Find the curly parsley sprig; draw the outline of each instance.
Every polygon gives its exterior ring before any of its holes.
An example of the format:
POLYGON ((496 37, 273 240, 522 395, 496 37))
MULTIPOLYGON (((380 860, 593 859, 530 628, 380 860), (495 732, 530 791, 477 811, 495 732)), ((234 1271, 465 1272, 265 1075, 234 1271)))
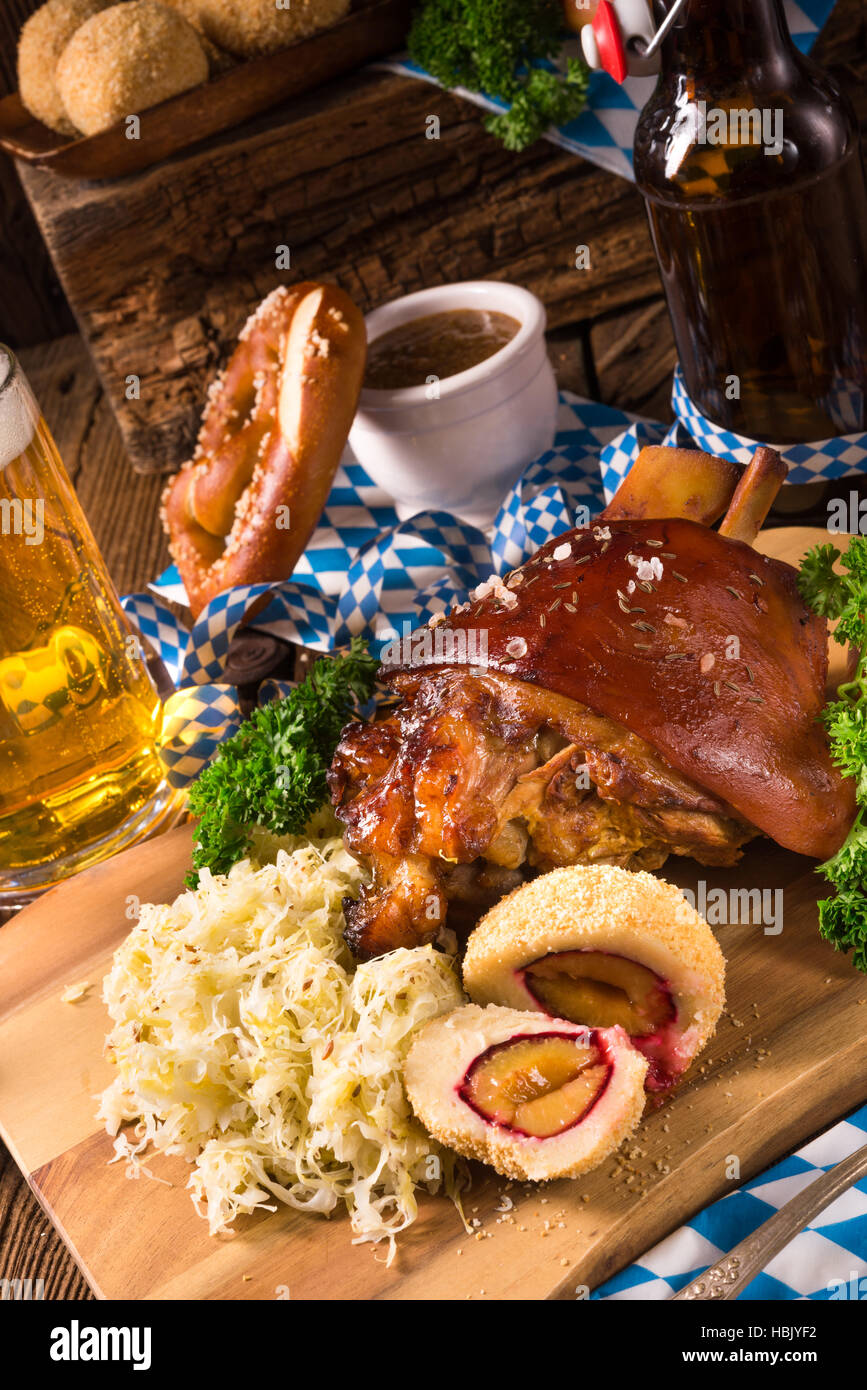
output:
POLYGON ((827 728, 832 759, 845 775, 854 778, 858 814, 841 849, 817 869, 835 889, 835 896, 819 903, 820 933, 840 951, 853 951, 853 962, 859 970, 867 972, 867 767, 867 537, 852 536, 844 556, 831 542, 812 548, 804 558, 797 581, 804 601, 817 614, 836 621, 834 640, 855 650, 858 655, 854 676, 838 688, 836 700, 828 703, 821 716, 827 728), (834 567, 839 560, 843 573, 837 573, 834 567))
POLYGON ((550 125, 561 125, 576 117, 584 109, 590 72, 582 60, 569 58, 565 72, 552 70, 548 63, 559 54, 564 41, 561 0, 422 0, 413 20, 408 39, 409 55, 446 88, 463 87, 509 102, 510 110, 488 116, 485 127, 511 150, 522 150, 537 141, 550 125))
POLYGON ((234 736, 227 740, 190 790, 189 808, 200 819, 188 887, 196 887, 199 871, 206 866, 215 874, 225 873, 250 850, 252 826, 261 826, 275 835, 298 835, 327 798, 326 774, 342 730, 356 706, 366 703, 373 691, 378 664, 361 638, 355 637, 345 655, 319 659, 302 682, 285 697, 255 710, 234 736))

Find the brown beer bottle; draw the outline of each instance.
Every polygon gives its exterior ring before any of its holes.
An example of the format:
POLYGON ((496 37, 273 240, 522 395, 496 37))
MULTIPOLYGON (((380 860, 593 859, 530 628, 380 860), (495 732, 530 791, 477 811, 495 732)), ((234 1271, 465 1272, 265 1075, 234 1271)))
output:
MULTIPOLYGON (((688 0, 662 44, 660 78, 640 117, 635 140, 635 177, 645 200, 685 382, 694 404, 717 425, 759 441, 784 444, 813 441, 867 429, 867 192, 855 116, 836 83, 794 48, 779 0, 688 0)), ((661 24, 673 1, 654 0, 655 19, 661 24)))

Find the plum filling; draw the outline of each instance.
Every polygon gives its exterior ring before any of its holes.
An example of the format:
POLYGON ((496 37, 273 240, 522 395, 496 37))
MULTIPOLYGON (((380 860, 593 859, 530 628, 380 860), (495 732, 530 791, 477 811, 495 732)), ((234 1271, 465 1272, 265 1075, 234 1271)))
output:
POLYGON ((582 1122, 606 1088, 613 1068, 593 1031, 578 1036, 552 1033, 517 1036, 491 1047, 474 1059, 457 1090, 462 1099, 486 1121, 525 1136, 544 1139, 558 1135, 582 1122))
POLYGON ((549 954, 518 971, 527 990, 543 1011, 550 1015, 595 1028, 605 1028, 620 1025, 630 1036, 635 1046, 647 1056, 650 1063, 646 1081, 647 1089, 658 1090, 669 1087, 684 1064, 677 1054, 676 1006, 667 982, 650 969, 628 958, 602 951, 581 949, 549 954))

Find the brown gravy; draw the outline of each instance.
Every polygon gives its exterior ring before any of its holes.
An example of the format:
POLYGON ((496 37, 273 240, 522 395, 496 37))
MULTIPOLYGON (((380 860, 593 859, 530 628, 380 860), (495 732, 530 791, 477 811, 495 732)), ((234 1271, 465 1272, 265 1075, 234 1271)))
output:
POLYGON ((469 308, 441 312, 414 319, 383 334, 369 345, 364 388, 380 390, 401 389, 425 384, 430 376, 442 380, 464 371, 490 358, 515 336, 522 324, 512 316, 498 311, 469 308))

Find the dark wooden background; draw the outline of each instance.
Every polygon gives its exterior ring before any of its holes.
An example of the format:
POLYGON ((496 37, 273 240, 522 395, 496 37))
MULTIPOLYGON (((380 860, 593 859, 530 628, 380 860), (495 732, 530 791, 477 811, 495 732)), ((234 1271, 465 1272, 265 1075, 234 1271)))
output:
MULTIPOLYGON (((508 155, 484 133, 477 110, 418 82, 383 74, 346 79, 171 163, 172 168, 98 192, 67 187, 56 210, 51 205, 54 186, 39 170, 24 175, 77 303, 78 320, 70 308, 13 165, 0 155, 0 338, 19 350, 119 590, 141 588, 168 559, 156 512, 162 478, 133 473, 103 383, 110 389, 116 343, 126 344, 116 370, 136 370, 125 355, 138 344, 143 355, 170 319, 179 356, 193 372, 184 379, 190 421, 197 417, 203 384, 237 325, 239 305, 250 305, 275 282, 261 249, 285 238, 273 233, 293 214, 293 246, 305 254, 304 273, 340 279, 364 306, 433 281, 480 276, 515 279, 537 290, 549 308, 549 347, 561 386, 622 407, 666 418, 673 346, 639 196, 628 184, 544 142, 521 155, 508 155), (145 214, 151 192, 164 216, 147 218, 142 240, 111 252, 126 278, 128 297, 120 308, 100 300, 100 268, 75 209, 103 202, 110 222, 145 214), (180 263, 163 255, 164 246, 188 246, 200 232, 197 203, 213 194, 209 182, 217 168, 228 182, 212 206, 221 216, 210 245, 180 263), (439 114, 444 137, 426 169, 419 168, 417 127, 427 113, 439 114), (232 196, 257 179, 263 179, 256 217, 225 215, 232 196), (591 245, 592 276, 572 270, 569 248, 583 241, 591 245), (79 323, 97 350, 102 378, 97 374, 79 323), (305 150, 305 163, 293 168, 289 150, 305 150), (276 124, 288 133, 283 143, 271 134, 276 124)), ((0 1145, 0 1278, 43 1278, 48 1298, 87 1298, 85 1282, 0 1145)), ((815 52, 844 84, 867 125, 867 8, 862 0, 840 0, 815 52)), ((0 0, 0 95, 15 87, 15 45, 20 25, 39 0, 0 0)))
POLYGON ((544 141, 516 156, 484 132, 478 109, 422 82, 368 69, 324 87, 237 129, 114 184, 77 184, 42 169, 21 169, 24 185, 120 423, 135 469, 145 472, 170 470, 189 455, 206 387, 253 305, 278 282, 302 279, 336 279, 363 309, 432 284, 484 276, 517 282, 536 292, 547 307, 552 349, 562 385, 651 413, 666 409, 673 350, 641 198, 632 185, 544 141), (141 379, 141 399, 127 401, 123 384, 131 372, 141 379), (281 244, 291 250, 291 269, 279 271, 274 260, 281 244), (575 247, 588 245, 590 268, 575 269, 575 247), (440 139, 424 138, 429 115, 440 118, 440 139))
MULTIPOLYGON (((15 348, 37 344, 73 331, 75 322, 52 267, 50 259, 25 198, 12 161, 0 155, 0 340, 15 348)), ((16 67, 17 36, 24 21, 39 5, 40 0, 0 0, 0 97, 17 88, 16 67)))

